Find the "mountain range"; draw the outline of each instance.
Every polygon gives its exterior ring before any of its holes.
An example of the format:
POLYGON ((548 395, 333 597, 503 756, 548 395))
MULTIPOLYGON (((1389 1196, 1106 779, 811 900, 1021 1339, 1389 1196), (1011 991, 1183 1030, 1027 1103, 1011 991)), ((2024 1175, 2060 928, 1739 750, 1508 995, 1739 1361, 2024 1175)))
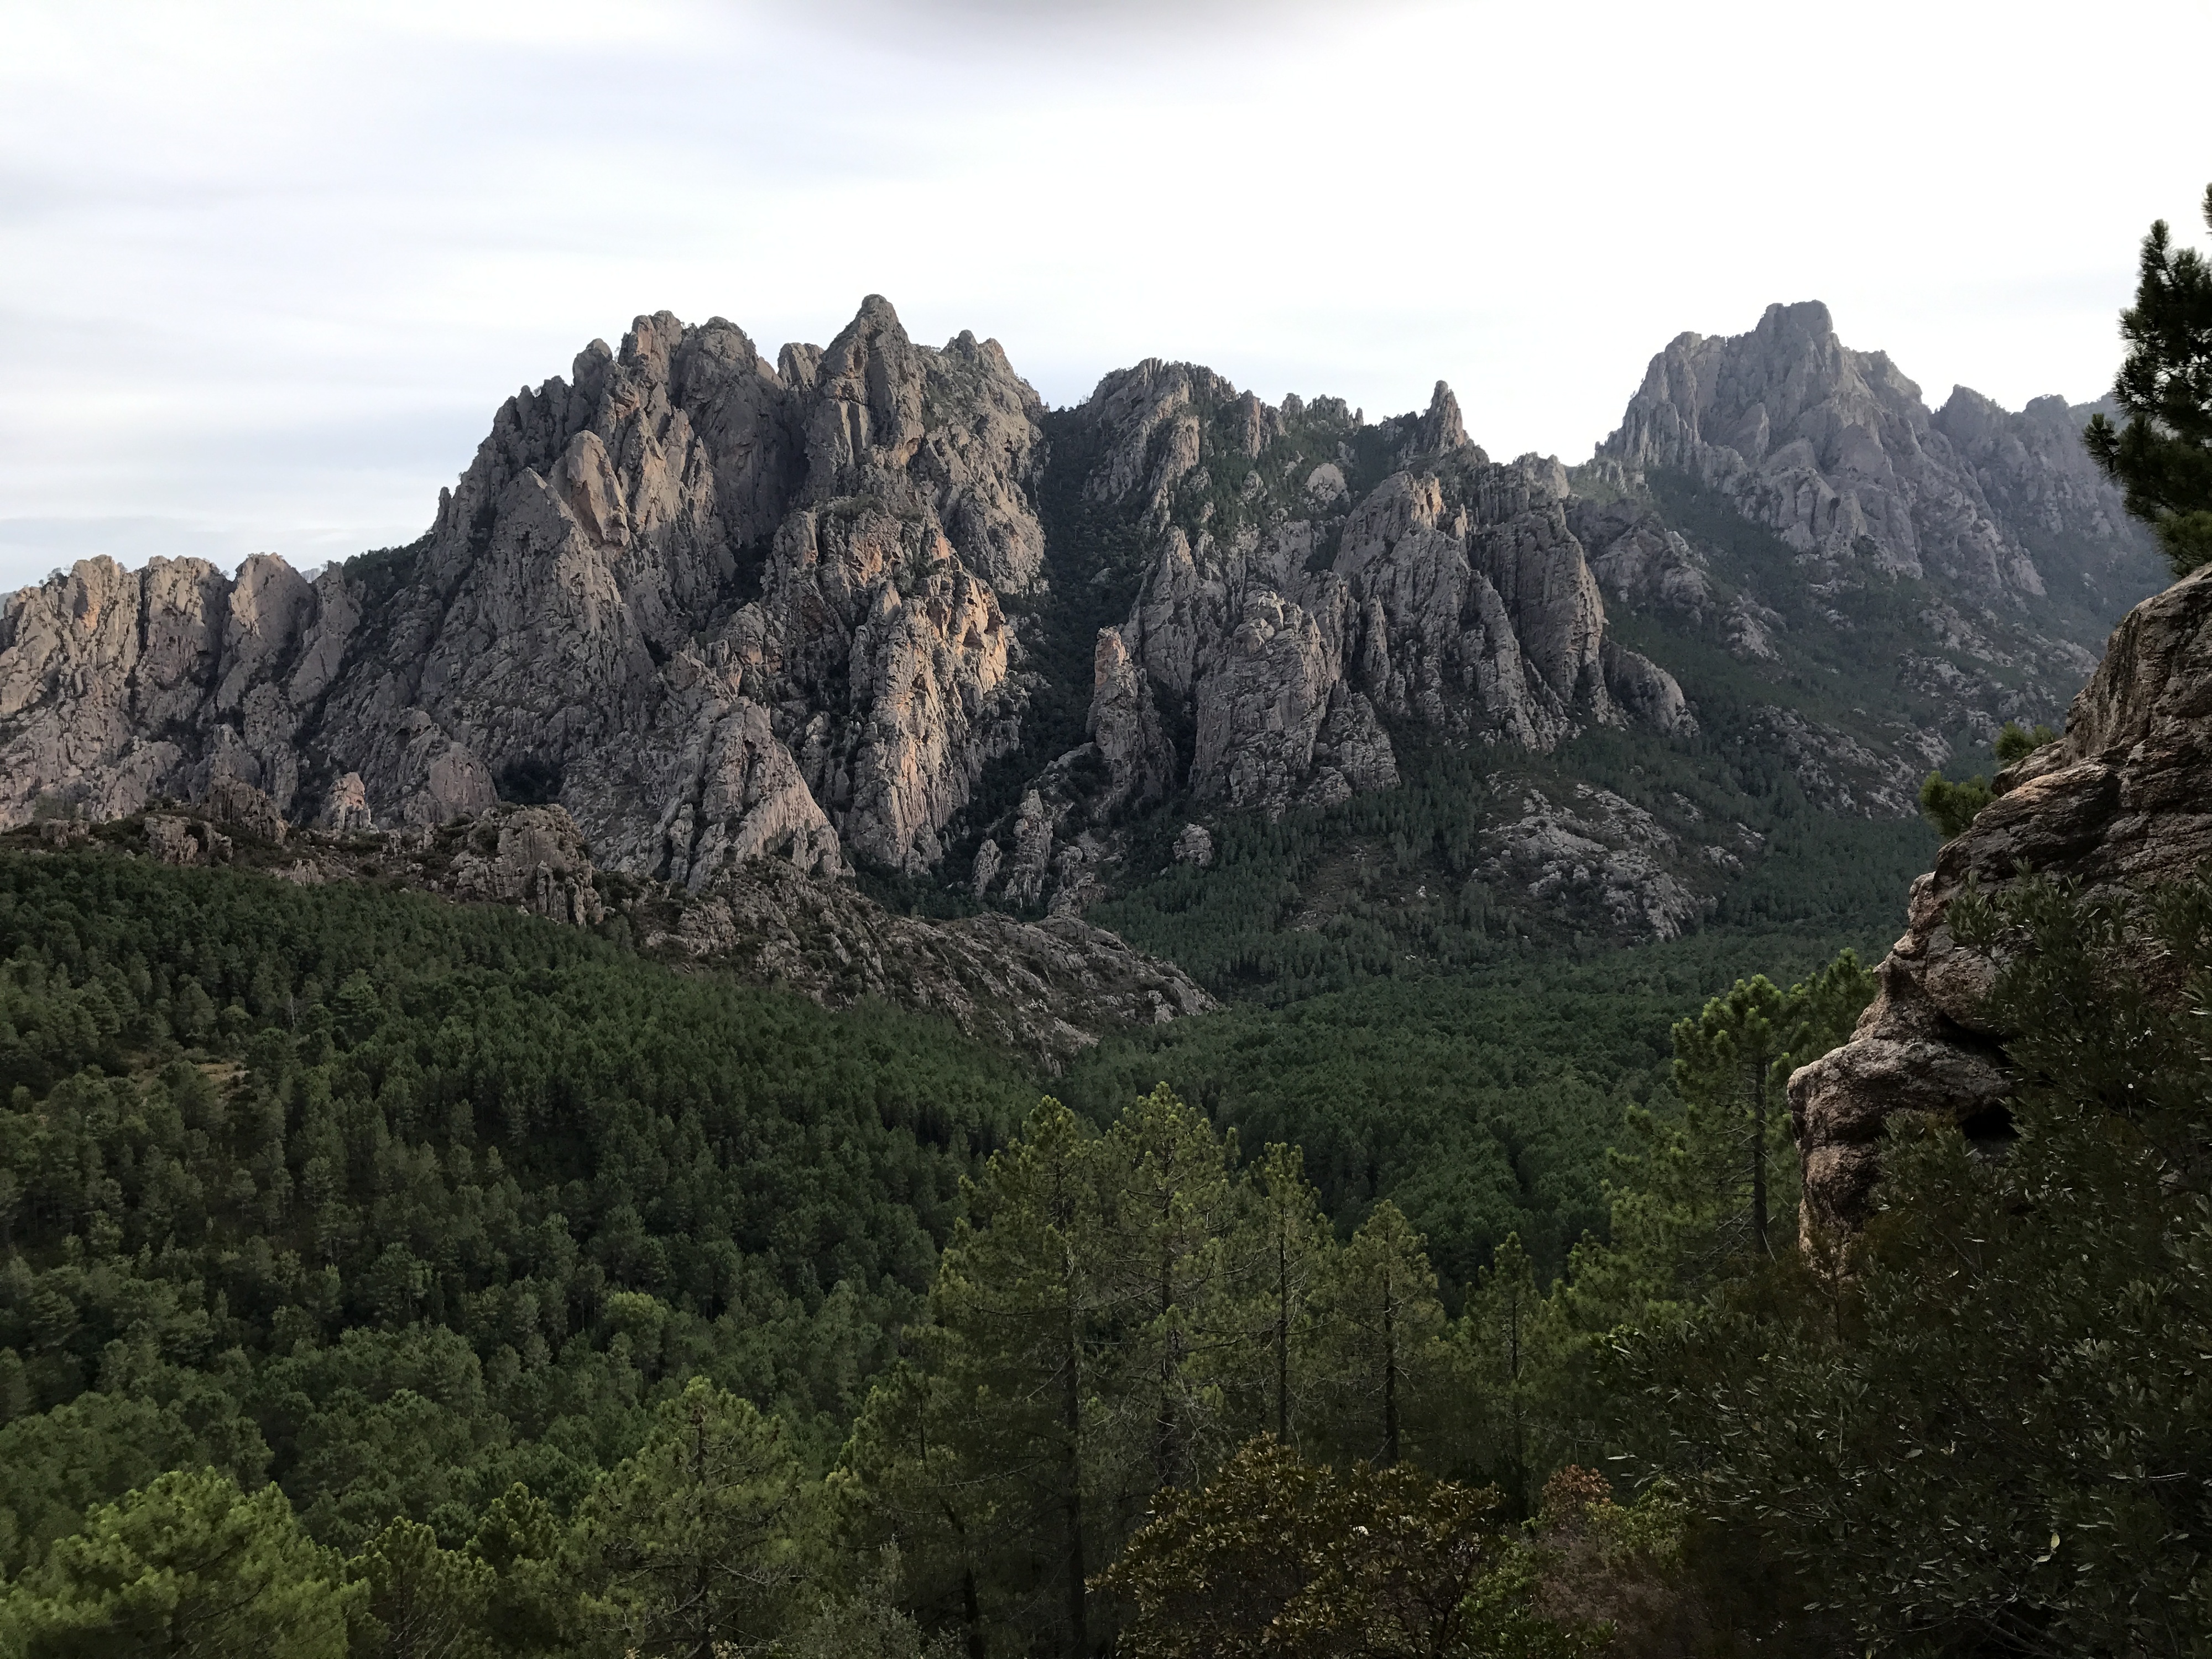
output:
MULTIPOLYGON (((1665 937, 1721 916, 1808 817, 1859 826, 1885 847, 1911 836, 1918 780, 1932 767, 1974 761, 2005 722, 2056 720, 2126 608, 2166 582, 2163 567, 2079 441, 2091 407, 2043 397, 2015 414, 1963 387, 1936 410, 1886 356, 1843 347, 1822 305, 1772 306, 1748 333, 1670 342, 1589 461, 1489 457, 1441 381, 1425 410, 1373 422, 1330 396, 1268 403, 1200 366, 1151 360, 1107 375, 1082 404, 1048 410, 993 340, 918 345, 874 296, 828 347, 784 345, 772 364, 738 325, 653 314, 507 404, 423 537, 304 577, 271 554, 225 572, 201 560, 82 561, 0 606, 0 825, 128 819, 265 797, 271 824, 414 847, 502 809, 561 807, 629 901, 754 913, 795 876, 937 915, 995 908, 1035 922, 1091 915, 1190 968, 1179 940, 1207 880, 1296 835, 1297 878, 1251 928, 1320 934, 1382 904, 1407 955, 1431 950, 1442 902, 1476 937, 1665 937)), ((1200 1006, 1176 975, 1161 1010, 1200 1006)))

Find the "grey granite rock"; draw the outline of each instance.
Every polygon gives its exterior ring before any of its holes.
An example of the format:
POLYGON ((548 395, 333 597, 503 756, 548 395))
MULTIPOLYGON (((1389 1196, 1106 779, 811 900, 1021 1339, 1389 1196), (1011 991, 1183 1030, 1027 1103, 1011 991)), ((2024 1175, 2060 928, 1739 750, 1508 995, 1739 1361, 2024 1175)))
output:
POLYGON ((1774 530, 1791 548, 1832 571, 1866 570, 1941 580, 1967 603, 2034 611, 2054 580, 2139 592, 2149 560, 2147 538, 2124 517, 2118 490, 2091 464, 2079 437, 2088 410, 2042 398, 2015 416, 1964 387, 1932 415, 1917 387, 1884 354, 1844 348, 1823 304, 1771 306, 1752 332, 1726 337, 1682 334, 1655 357, 1619 428, 1599 447, 1598 457, 1631 474, 1663 467, 1690 475, 1724 494, 1747 518, 1774 530))
POLYGON ((1041 405, 994 343, 963 333, 940 352, 914 345, 887 302, 872 296, 829 348, 788 347, 775 368, 724 319, 688 327, 666 313, 639 318, 618 352, 594 341, 562 378, 512 398, 422 541, 304 580, 273 557, 250 559, 233 579, 199 562, 157 560, 137 573, 97 559, 9 599, 0 615, 0 826, 24 821, 40 800, 114 818, 160 795, 193 799, 222 777, 264 791, 281 815, 430 826, 492 806, 509 778, 556 794, 613 868, 699 885, 726 861, 780 854, 808 869, 839 869, 844 845, 900 869, 931 866, 983 766, 1017 743, 1024 692, 1012 673, 1018 652, 996 597, 1038 582, 1043 538, 1030 498, 1041 459, 1041 405))
POLYGON ((1468 441, 1455 398, 1439 382, 1426 413, 1388 422, 1382 436, 1402 466, 1353 501, 1338 462, 1305 467, 1279 485, 1289 507, 1267 510, 1261 473, 1245 475, 1253 517, 1222 532, 1176 517, 1178 482, 1204 471, 1207 441, 1249 459, 1249 436, 1278 430, 1285 419, 1200 368, 1151 362, 1107 379, 1081 411, 1102 457, 1083 485, 1088 498, 1137 510, 1152 525, 1152 564, 1094 690, 1092 723, 1121 779, 1138 746, 1132 677, 1140 672, 1163 706, 1184 712, 1195 732, 1181 783, 1199 797, 1272 814, 1395 786, 1400 773, 1385 720, 1413 721, 1450 737, 1547 750, 1584 725, 1644 722, 1667 732, 1694 730, 1694 717, 1672 677, 1606 637, 1603 596, 1568 520, 1567 477, 1558 463, 1528 456, 1500 466, 1468 441))

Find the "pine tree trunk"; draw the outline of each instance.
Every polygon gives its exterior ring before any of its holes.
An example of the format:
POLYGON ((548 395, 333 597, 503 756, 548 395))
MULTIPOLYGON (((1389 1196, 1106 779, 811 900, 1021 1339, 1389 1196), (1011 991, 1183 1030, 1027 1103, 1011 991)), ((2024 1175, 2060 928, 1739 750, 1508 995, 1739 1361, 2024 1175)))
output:
POLYGON ((1288 1445, 1288 1386, 1287 1335, 1289 1318, 1288 1255, 1285 1218, 1278 1215, 1278 1317, 1275 1334, 1276 1385, 1276 1438, 1280 1444, 1288 1445))
MULTIPOLYGON (((702 1554, 695 1564, 695 1591, 700 1621, 700 1637, 694 1650, 695 1659, 714 1659, 715 1645, 715 1621, 711 1603, 712 1589, 709 1565, 702 1554)), ((702 1496, 706 1484, 707 1463, 704 1407, 695 1405, 691 1412, 694 1433, 692 1474, 702 1496)))
POLYGON ((1173 1303, 1171 1247, 1164 1243, 1159 1262, 1157 1315, 1162 1326, 1154 1442, 1156 1489, 1164 1490, 1176 1484, 1173 1382, 1179 1358, 1179 1340, 1170 1316, 1173 1303))
POLYGON ((1067 1610, 1072 1656, 1082 1659, 1091 1650, 1087 1634, 1086 1568, 1081 1494, 1079 1336, 1074 1300, 1074 1267, 1072 1257, 1066 1264, 1068 1281, 1067 1317, 1064 1358, 1063 1425, 1066 1451, 1064 1509, 1067 1534, 1067 1610))
POLYGON ((1768 1224, 1765 1135, 1767 1106, 1767 1081, 1763 1070, 1753 1082, 1753 1127, 1752 1173, 1752 1221, 1755 1252, 1763 1256, 1768 1254, 1768 1224))
POLYGON ((1384 1466, 1395 1467, 1400 1457, 1400 1431, 1398 1413, 1394 1290, 1390 1275, 1386 1267, 1383 1286, 1382 1320, 1384 1371, 1383 1382, 1384 1427, 1384 1466))

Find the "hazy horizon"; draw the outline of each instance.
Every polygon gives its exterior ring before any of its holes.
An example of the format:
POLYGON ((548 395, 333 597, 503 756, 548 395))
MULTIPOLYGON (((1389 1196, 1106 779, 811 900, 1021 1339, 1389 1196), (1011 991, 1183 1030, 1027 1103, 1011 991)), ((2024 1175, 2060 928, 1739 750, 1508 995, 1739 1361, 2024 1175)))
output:
POLYGON ((991 335, 1049 403, 1079 402, 1103 373, 1149 356, 1200 361, 1268 399, 1332 392, 1378 416, 1425 406, 1436 379, 1453 385, 1477 442, 1579 460, 1613 427, 1651 356, 1680 332, 1741 333, 1771 302, 1825 300, 1847 345, 1885 351, 1936 406, 1960 383, 2014 408, 2049 392, 2083 403, 2106 391, 2142 230, 2161 216, 2194 241, 2204 180, 2178 104, 2135 94, 2142 41, 2162 38, 2179 63, 2212 46, 2212 15, 2176 4, 2107 8, 2104 21, 1991 7, 1870 5, 1823 27, 1741 3, 1690 9, 1218 3, 971 4, 342 7, 10 7, 15 49, 0 66, 0 311, 14 394, 0 404, 0 588, 89 555, 239 557, 269 550, 305 567, 418 535, 505 398, 652 310, 730 317, 769 356, 787 338, 827 343, 871 290, 888 295, 917 341, 991 335), (2131 155, 2118 177, 2099 136, 2125 131, 2131 155))

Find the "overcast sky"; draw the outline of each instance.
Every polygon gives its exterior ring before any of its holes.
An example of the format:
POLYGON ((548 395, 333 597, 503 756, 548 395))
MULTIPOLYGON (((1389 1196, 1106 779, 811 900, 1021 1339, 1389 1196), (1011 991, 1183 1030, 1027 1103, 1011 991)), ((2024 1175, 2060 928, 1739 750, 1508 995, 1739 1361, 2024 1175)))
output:
POLYGON ((2160 216, 2191 237, 2212 159, 2194 76, 2212 56, 2212 5, 2192 3, 685 3, 57 4, 0 0, 0 587, 91 553, 238 557, 270 550, 306 565, 417 535, 505 398, 650 309, 736 320, 769 356, 785 339, 829 340, 870 291, 887 294, 917 339, 994 334, 1049 402, 1079 401, 1103 371, 1150 355, 1201 360, 1266 397, 1336 392, 1376 416, 1424 404, 1436 378, 1453 383, 1478 442, 1579 459, 1613 426, 1651 355, 1679 331, 1741 332, 1770 301, 1826 299, 1847 344, 1887 349, 1935 404, 1963 381, 2014 407, 2045 391, 2087 399, 2109 384, 2140 235, 2160 216))

